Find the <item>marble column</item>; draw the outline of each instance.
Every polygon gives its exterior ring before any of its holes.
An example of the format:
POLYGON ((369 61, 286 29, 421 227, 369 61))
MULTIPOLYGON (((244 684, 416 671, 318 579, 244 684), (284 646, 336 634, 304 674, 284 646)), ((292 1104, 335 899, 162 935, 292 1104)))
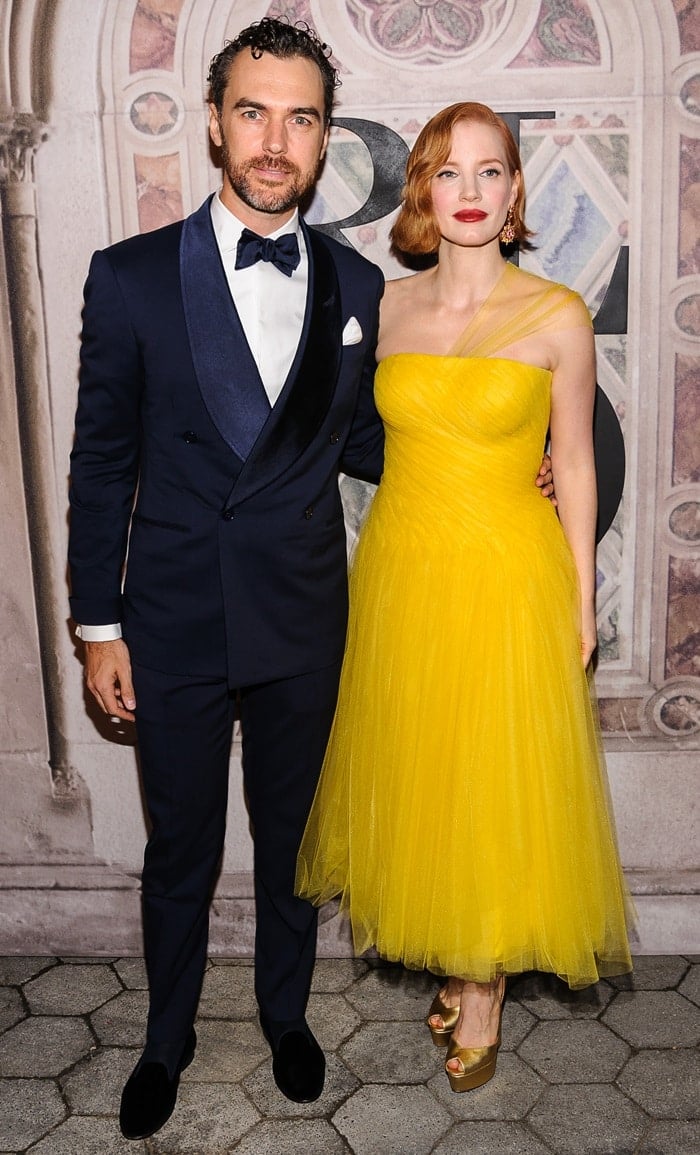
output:
POLYGON ((16 391, 16 408, 29 539, 48 745, 48 759, 52 774, 54 795, 69 794, 75 787, 68 757, 63 703, 60 632, 66 629, 64 569, 54 469, 54 457, 37 234, 36 192, 34 181, 34 155, 47 130, 32 114, 19 114, 0 126, 0 200, 16 391))

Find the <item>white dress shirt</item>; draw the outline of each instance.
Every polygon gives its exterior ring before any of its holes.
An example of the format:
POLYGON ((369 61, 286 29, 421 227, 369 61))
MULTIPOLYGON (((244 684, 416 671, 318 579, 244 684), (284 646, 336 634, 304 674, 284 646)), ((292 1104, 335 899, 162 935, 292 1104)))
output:
POLYGON ((211 202, 211 217, 228 285, 250 348, 257 365, 271 405, 277 400, 287 377, 299 344, 305 312, 308 281, 308 258, 297 211, 290 220, 268 236, 273 240, 286 233, 296 234, 299 246, 300 263, 289 278, 270 262, 260 261, 245 269, 235 269, 236 249, 244 226, 233 213, 225 207, 217 194, 211 202))
MULTIPOLYGON (((260 261, 246 269, 235 269, 237 247, 244 225, 222 202, 218 193, 213 197, 210 210, 215 237, 221 256, 225 276, 246 338, 256 363, 271 406, 277 401, 290 370, 300 341, 305 312, 308 283, 308 257, 297 210, 284 225, 269 235, 273 240, 286 233, 295 233, 299 244, 300 262, 289 278, 270 262, 260 261)), ((77 625, 76 635, 86 641, 108 641, 120 638, 122 634, 120 623, 101 625, 77 625)))

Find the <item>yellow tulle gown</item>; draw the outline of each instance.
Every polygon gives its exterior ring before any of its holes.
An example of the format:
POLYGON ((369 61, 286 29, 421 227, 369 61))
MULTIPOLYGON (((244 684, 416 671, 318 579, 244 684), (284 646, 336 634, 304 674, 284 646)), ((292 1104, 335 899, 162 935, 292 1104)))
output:
POLYGON ((498 351, 538 330, 591 325, 588 313, 576 293, 508 266, 495 289, 449 355, 397 354, 382 360, 377 373, 375 398, 386 427, 385 471, 364 527, 351 572, 351 616, 337 711, 322 774, 299 855, 296 889, 318 905, 339 894, 359 953, 373 945, 387 959, 477 981, 535 969, 556 973, 576 989, 631 967, 627 933, 629 908, 616 845, 588 680, 582 667, 578 629, 578 582, 574 562, 554 509, 534 486, 549 422, 551 372, 498 356, 498 351))

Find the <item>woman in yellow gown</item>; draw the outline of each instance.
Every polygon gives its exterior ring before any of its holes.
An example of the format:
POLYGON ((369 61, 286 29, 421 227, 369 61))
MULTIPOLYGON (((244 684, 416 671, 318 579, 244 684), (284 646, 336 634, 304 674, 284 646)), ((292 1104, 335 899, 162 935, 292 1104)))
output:
POLYGON ((322 775, 299 855, 298 891, 318 904, 340 894, 359 953, 373 944, 383 957, 448 976, 426 1020, 437 1045, 449 1045, 446 1070, 454 1091, 478 1087, 494 1075, 506 976, 534 969, 556 973, 575 989, 631 968, 626 925, 626 901, 586 672, 596 644, 594 597, 595 478, 592 439, 595 359, 591 318, 577 293, 507 264, 499 243, 525 239, 524 192, 518 147, 505 123, 483 104, 460 103, 438 113, 420 133, 408 162, 405 198, 393 232, 394 245, 406 253, 438 253, 437 266, 387 284, 381 315, 375 398, 386 428, 385 470, 361 536, 351 575, 351 616, 337 711, 322 775), (548 429, 559 516, 533 485, 548 429))

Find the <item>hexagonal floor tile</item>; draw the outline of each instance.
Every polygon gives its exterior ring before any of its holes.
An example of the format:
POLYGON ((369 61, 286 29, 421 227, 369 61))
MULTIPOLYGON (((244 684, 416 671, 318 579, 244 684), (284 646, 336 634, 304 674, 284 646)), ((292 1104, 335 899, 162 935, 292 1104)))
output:
POLYGON ((437 987, 436 979, 427 973, 408 971, 399 966, 383 966, 374 968, 345 992, 345 997, 364 1019, 371 1021, 419 1020, 425 1018, 437 987))
POLYGON ((517 1120, 525 1117, 544 1091, 545 1085, 540 1079, 517 1055, 506 1052, 499 1052, 495 1077, 482 1087, 468 1093, 453 1093, 443 1070, 428 1085, 438 1100, 458 1119, 485 1120, 517 1120))
POLYGON ((256 1023, 209 1019, 198 1021, 196 1025, 198 1043, 194 1061, 187 1071, 187 1077, 193 1082, 237 1082, 251 1072, 265 1059, 270 1059, 270 1049, 256 1023))
POLYGON ((34 1016, 21 1022, 0 1037, 0 1076, 35 1077, 54 1077, 75 1064, 94 1047, 94 1040, 85 1022, 80 1018, 34 1016))
POLYGON ((700 1007, 700 965, 694 964, 690 968, 683 980, 678 987, 678 992, 695 1004, 700 1007))
POLYGON ((315 965, 311 988, 311 992, 338 993, 345 990, 368 973, 368 964, 364 960, 353 958, 334 959, 318 958, 315 965))
POLYGON ((11 987, 0 987, 0 1033, 19 1022, 27 1015, 20 995, 18 991, 11 987))
POLYGON ((633 958, 634 969, 630 974, 612 977, 606 981, 619 990, 661 990, 675 988, 683 977, 688 968, 688 963, 680 956, 640 956, 633 958))
POLYGON ((502 1050, 516 1050, 521 1043, 537 1024, 539 1020, 517 1001, 507 997, 503 1008, 502 1023, 502 1050))
POLYGON ((148 1009, 148 996, 145 990, 128 990, 122 992, 91 1014, 90 1021, 102 1045, 138 1046, 142 1048, 145 1042, 146 1024, 148 1009))
POLYGON ((621 992, 602 1017, 602 1021, 636 1048, 684 1047, 697 1045, 700 1040, 700 1010, 681 995, 673 991, 639 991, 632 993, 621 992))
POLYGON ((135 1150, 133 1142, 128 1141, 121 1136, 116 1120, 84 1116, 70 1118, 30 1150, 32 1155, 90 1155, 134 1155, 135 1150))
POLYGON ((355 1031, 360 1022, 360 1017, 342 994, 318 993, 311 998, 307 1010, 307 1022, 324 1050, 335 1050, 355 1031))
POLYGON ((172 1116, 160 1131, 149 1140, 149 1150, 156 1155, 226 1155, 243 1135, 260 1120, 260 1116, 239 1088, 226 1083, 195 1084, 183 1081, 180 1086, 177 1103, 172 1116))
POLYGON ((52 1081, 38 1079, 1 1079, 0 1084, 0 1150, 9 1152, 23 1150, 39 1139, 64 1119, 66 1110, 57 1087, 52 1081))
POLYGON ((48 968, 57 964, 58 960, 52 956, 8 956, 0 958, 0 984, 9 986, 22 984, 48 968))
POLYGON ((700 1150, 700 1122, 656 1122, 651 1125, 635 1155, 696 1155, 700 1150))
POLYGON ((274 1121, 267 1120, 257 1125, 244 1137, 235 1149, 235 1155, 316 1155, 352 1155, 350 1150, 332 1126, 324 1120, 274 1121))
POLYGON ((629 1047, 601 1023, 594 1020, 555 1020, 540 1023, 520 1046, 517 1053, 530 1064, 538 1073, 550 1083, 599 1083, 612 1081, 621 1069, 630 1054, 629 1047))
MULTIPOLYGON (((216 960, 206 971, 195 1061, 183 1076, 175 1114, 161 1132, 142 1146, 154 1155, 385 1155, 546 1155, 693 1155, 700 1150, 699 1110, 700 1057, 693 1047, 700 1034, 700 958, 643 957, 629 988, 620 977, 575 994, 549 976, 524 976, 510 981, 503 1023, 504 1039, 495 1078, 475 1093, 453 1095, 442 1068, 445 1052, 433 1047, 423 1021, 439 980, 375 959, 319 960, 309 1019, 328 1056, 324 1095, 314 1104, 290 1104, 274 1086, 269 1051, 257 1024, 250 960, 216 960)), ((123 1155, 143 1148, 120 1137, 116 1116, 122 1087, 140 1053, 145 1027, 147 1000, 143 959, 0 959, 0 1081, 0 1151, 31 1150, 31 1155, 123 1155), (97 1047, 86 1014, 111 1044, 97 1047)))
POLYGON ((252 967, 234 967, 216 966, 209 969, 205 975, 197 1014, 201 1018, 227 1019, 240 1021, 257 1019, 258 1010, 254 989, 254 973, 252 967))
POLYGON ((329 1053, 326 1057, 326 1075, 323 1092, 317 1101, 301 1104, 290 1101, 280 1092, 274 1081, 270 1062, 263 1062, 242 1081, 242 1086, 248 1096, 264 1117, 298 1117, 311 1118, 331 1115, 360 1085, 358 1079, 335 1054, 329 1053))
POLYGON ((137 957, 125 957, 117 960, 114 964, 114 968, 122 982, 127 989, 148 989, 148 980, 144 958, 137 957))
POLYGON ((389 1152, 399 1152, 403 1155, 429 1155, 435 1145, 450 1127, 452 1120, 448 1113, 424 1087, 396 1087, 381 1085, 375 1085, 360 1088, 333 1116, 332 1122, 348 1143, 352 1151, 368 1155, 385 1155, 389 1152))
POLYGON ((700 1054, 694 1049, 673 1050, 645 1050, 631 1058, 617 1079, 618 1085, 648 1113, 658 1118, 686 1120, 700 1117, 700 1054))
POLYGON ((509 980, 508 987, 508 996, 517 1000, 537 1018, 543 1020, 569 1018, 597 1018, 616 992, 604 980, 583 990, 572 990, 554 975, 536 972, 531 972, 509 980))
POLYGON ((141 1053, 140 1048, 104 1048, 82 1061, 60 1082, 67 1101, 73 1113, 81 1115, 117 1115, 122 1090, 141 1053))
POLYGON ((496 1123, 465 1122, 456 1125, 434 1150, 433 1155, 550 1155, 550 1149, 544 1146, 519 1123, 496 1123))
POLYGON ((647 1124, 644 1114, 614 1087, 603 1085, 557 1086, 548 1089, 528 1117, 528 1126, 559 1155, 633 1155, 647 1124))
POLYGON ((60 964, 25 984, 23 990, 28 1003, 33 1014, 87 1014, 119 994, 122 988, 117 977, 109 966, 73 965, 60 964))
POLYGON ((396 1022, 388 1027, 386 1023, 365 1023, 339 1051, 343 1060, 363 1083, 413 1084, 426 1082, 444 1062, 445 1051, 434 1047, 427 1029, 423 1022, 396 1022))

